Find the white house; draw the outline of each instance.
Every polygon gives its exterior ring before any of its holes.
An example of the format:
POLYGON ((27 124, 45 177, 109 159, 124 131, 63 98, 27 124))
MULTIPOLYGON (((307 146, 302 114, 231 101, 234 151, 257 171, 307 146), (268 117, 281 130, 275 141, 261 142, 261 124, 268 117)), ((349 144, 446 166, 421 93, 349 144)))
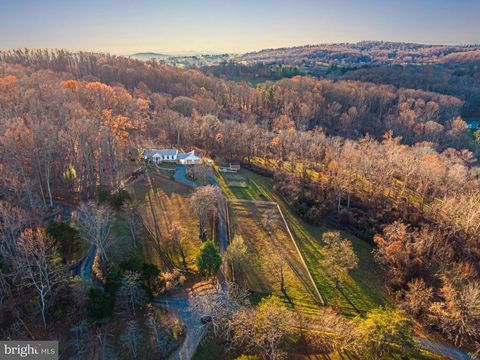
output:
POLYGON ((181 164, 187 164, 185 165, 194 164, 200 164, 203 162, 202 159, 195 154, 195 151, 191 151, 191 152, 184 154, 178 154, 177 158, 177 162, 181 164))
POLYGON ((156 163, 159 163, 164 161, 167 162, 176 162, 179 153, 178 150, 174 149, 163 149, 159 150, 153 149, 151 150, 144 150, 144 159, 147 160, 151 160, 156 163))
POLYGON ((194 150, 188 153, 181 153, 176 149, 159 149, 161 150, 154 149, 149 150, 144 150, 143 155, 145 160, 150 160, 156 163, 167 162, 176 162, 180 164, 184 164, 188 165, 195 164, 199 164, 203 162, 201 158, 196 155, 194 150))

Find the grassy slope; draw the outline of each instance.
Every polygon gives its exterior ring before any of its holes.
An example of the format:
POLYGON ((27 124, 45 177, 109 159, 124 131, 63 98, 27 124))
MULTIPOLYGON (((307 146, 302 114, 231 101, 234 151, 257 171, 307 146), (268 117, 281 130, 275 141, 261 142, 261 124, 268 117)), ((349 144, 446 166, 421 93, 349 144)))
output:
POLYGON ((318 308, 318 303, 315 299, 314 288, 309 279, 308 274, 301 262, 300 258, 297 253, 280 218, 276 219, 275 232, 270 236, 262 225, 260 220, 265 212, 271 210, 278 211, 275 206, 262 204, 231 203, 231 208, 235 215, 233 225, 235 236, 241 236, 249 250, 250 259, 245 266, 236 268, 236 281, 253 291, 259 295, 274 293, 294 308, 305 313, 315 312, 318 308), (280 291, 280 275, 279 271, 283 258, 286 295, 280 291))
MULTIPOLYGON (((221 178, 219 182, 230 198, 238 198, 258 200, 271 200, 279 203, 290 227, 304 256, 305 260, 320 291, 328 303, 340 306, 345 314, 353 314, 350 304, 334 289, 334 284, 325 274, 325 270, 320 263, 323 256, 321 239, 321 235, 328 229, 312 226, 300 219, 282 197, 275 193, 272 188, 272 180, 249 171, 242 169, 242 174, 252 180, 250 188, 229 188, 221 178)), ((380 305, 387 305, 388 301, 383 283, 379 275, 378 270, 371 253, 372 247, 365 242, 347 233, 341 233, 351 240, 355 251, 359 259, 359 267, 351 272, 350 278, 341 285, 350 300, 360 309, 367 310, 380 305)))
MULTIPOLYGON (((273 292, 295 308, 306 314, 314 312, 318 305, 313 288, 307 274, 282 222, 278 224, 273 242, 261 224, 262 214, 269 209, 277 210, 273 205, 265 205, 238 203, 231 203, 231 208, 235 216, 232 217, 236 235, 241 236, 249 250, 251 257, 248 269, 239 269, 240 274, 237 274, 237 280, 245 281, 247 287, 259 297, 273 292), (285 285, 287 292, 286 296, 280 290, 278 270, 280 252, 285 260, 285 285)), ((230 187, 223 176, 217 173, 217 181, 229 199, 268 200, 259 188, 252 184, 248 187, 230 187)), ((249 179, 251 173, 245 173, 242 169, 241 174, 249 179)))
MULTIPOLYGON (((328 280, 325 275, 325 271, 319 263, 322 257, 321 235, 328 229, 307 224, 295 214, 294 210, 287 204, 283 197, 274 192, 272 186, 272 180, 249 171, 242 169, 240 173, 251 180, 249 188, 229 187, 220 174, 216 179, 229 199, 269 200, 278 202, 295 237, 310 270, 320 290, 330 303, 337 301, 339 306, 343 307, 344 313, 355 315, 343 298, 339 298, 333 287, 333 282, 328 280)), ((362 309, 367 310, 377 306, 389 304, 385 288, 372 255, 372 247, 365 242, 347 233, 341 233, 351 240, 360 263, 358 268, 351 272, 351 276, 347 283, 342 285, 344 290, 356 305, 362 309)), ((225 350, 222 340, 208 338, 199 348, 193 359, 203 360, 220 358, 233 359, 225 350)), ((422 350, 419 355, 415 356, 415 359, 426 360, 440 359, 440 357, 422 350)), ((307 355, 297 355, 295 359, 310 359, 317 356, 313 354, 307 355)), ((337 353, 332 353, 327 356, 331 359, 346 359, 337 353)), ((386 358, 388 359, 401 358, 398 356, 386 358)), ((320 353, 319 358, 326 357, 320 353)))
MULTIPOLYGON (((132 187, 131 191, 136 199, 140 201, 143 207, 143 216, 148 227, 154 231, 153 219, 149 203, 149 195, 153 202, 155 212, 158 222, 161 237, 165 239, 169 237, 169 228, 173 222, 179 222, 183 230, 182 234, 186 250, 187 258, 189 262, 194 258, 198 257, 201 242, 198 237, 198 220, 191 212, 188 202, 188 197, 191 191, 188 187, 165 178, 156 177, 152 177, 152 184, 151 188, 145 181, 138 182, 132 187)), ((151 261, 156 261, 155 251, 147 251, 147 256, 150 256, 151 261)), ((182 265, 179 256, 177 259, 177 266, 182 265)))

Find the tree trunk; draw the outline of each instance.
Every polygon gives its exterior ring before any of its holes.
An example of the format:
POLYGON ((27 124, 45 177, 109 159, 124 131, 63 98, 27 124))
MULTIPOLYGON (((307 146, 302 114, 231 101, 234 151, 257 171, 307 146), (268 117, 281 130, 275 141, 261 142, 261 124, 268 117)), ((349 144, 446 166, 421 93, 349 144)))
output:
POLYGON ((40 294, 40 307, 42 320, 44 327, 45 331, 47 327, 46 323, 45 306, 45 296, 44 294, 40 294))
POLYGON ((215 230, 216 220, 215 222, 216 217, 214 215, 212 221, 213 222, 212 225, 212 240, 214 243, 215 239, 215 230))
POLYGON ((180 245, 180 252, 182 259, 182 263, 186 273, 188 273, 188 268, 186 260, 186 256, 182 247, 180 245))
POLYGON ((39 186, 42 199, 42 200, 44 207, 47 207, 46 202, 43 186, 41 181, 40 170, 36 161, 35 164, 35 172, 38 183, 39 186))
POLYGON ((341 206, 342 192, 343 191, 339 190, 338 195, 338 200, 337 211, 339 212, 341 208, 341 206))
POLYGON ((281 292, 285 293, 286 292, 285 288, 284 279, 284 263, 282 258, 280 265, 280 272, 281 278, 280 280, 281 292))
POLYGON ((51 190, 50 179, 50 171, 47 166, 46 173, 46 179, 48 194, 49 198, 50 208, 53 208, 53 199, 51 190))

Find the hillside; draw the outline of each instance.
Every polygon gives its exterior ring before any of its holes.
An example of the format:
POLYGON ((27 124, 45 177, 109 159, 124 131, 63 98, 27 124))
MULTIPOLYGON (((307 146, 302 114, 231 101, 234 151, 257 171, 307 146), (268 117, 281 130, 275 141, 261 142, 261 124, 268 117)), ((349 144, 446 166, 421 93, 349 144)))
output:
POLYGON ((476 45, 466 46, 432 45, 392 42, 364 41, 357 43, 327 44, 311 45, 287 48, 269 49, 248 53, 238 58, 237 60, 251 63, 260 62, 279 62, 292 65, 297 65, 305 63, 313 64, 321 62, 329 64, 336 63, 341 63, 350 65, 373 64, 421 64, 434 63, 448 61, 455 61, 456 58, 467 57, 471 54, 477 56, 476 53, 480 47, 476 45))

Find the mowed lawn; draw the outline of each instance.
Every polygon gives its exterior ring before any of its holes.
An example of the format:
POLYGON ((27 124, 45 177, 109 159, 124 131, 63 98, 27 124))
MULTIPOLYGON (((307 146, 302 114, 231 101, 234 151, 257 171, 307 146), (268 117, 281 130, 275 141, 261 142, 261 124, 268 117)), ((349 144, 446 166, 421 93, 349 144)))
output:
MULTIPOLYGON (((336 305, 347 315, 355 315, 351 306, 335 288, 334 283, 327 275, 322 262, 324 255, 321 238, 323 233, 329 229, 310 225, 303 221, 285 201, 283 197, 273 191, 272 184, 272 179, 262 176, 242 168, 241 174, 250 180, 250 185, 248 189, 242 188, 229 187, 220 178, 219 182, 229 198, 234 199, 268 200, 277 202, 282 209, 288 224, 303 255, 309 269, 322 295, 330 305, 336 305)), ((371 245, 345 232, 340 233, 350 240, 359 259, 359 266, 350 272, 350 277, 340 284, 348 298, 361 310, 368 310, 375 307, 390 304, 380 275, 378 267, 373 258, 371 245)))
MULTIPOLYGON (((163 246, 166 246, 170 233, 170 228, 173 223, 178 223, 182 229, 181 234, 187 257, 187 261, 192 270, 196 270, 192 260, 198 257, 199 252, 201 245, 201 241, 198 236, 199 228, 197 217, 193 214, 190 208, 188 198, 192 191, 189 187, 166 178, 159 176, 151 176, 149 181, 141 181, 135 184, 129 189, 135 199, 139 201, 141 205, 141 211, 144 223, 151 233, 155 234, 154 216, 156 217, 163 246)), ((158 262, 159 260, 154 249, 147 246, 146 252, 151 261, 158 262)), ((173 256, 177 266, 181 268, 181 259, 178 253, 173 251, 170 247, 170 254, 173 256)), ((148 240, 144 243, 148 244, 148 240)))
POLYGON ((232 218, 231 224, 233 236, 241 237, 248 249, 248 260, 235 267, 235 279, 240 285, 244 286, 259 296, 270 294, 275 294, 283 299, 287 303, 297 310, 306 313, 314 312, 318 309, 319 301, 316 297, 314 287, 303 264, 299 255, 290 239, 276 206, 262 203, 250 203, 231 201, 230 206, 232 218), (262 223, 262 218, 267 213, 276 215, 271 221, 273 230, 269 232, 262 223), (283 268, 285 293, 281 292, 281 270, 283 268))

